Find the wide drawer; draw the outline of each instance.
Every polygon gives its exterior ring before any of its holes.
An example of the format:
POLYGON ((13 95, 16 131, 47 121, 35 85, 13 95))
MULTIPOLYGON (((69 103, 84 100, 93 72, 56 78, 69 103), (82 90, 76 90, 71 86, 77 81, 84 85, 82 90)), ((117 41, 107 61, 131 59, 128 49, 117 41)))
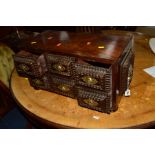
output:
POLYGON ((111 67, 110 65, 106 65, 102 67, 95 66, 95 64, 92 65, 88 64, 83 64, 75 63, 74 67, 75 73, 75 77, 77 85, 85 86, 88 87, 96 89, 105 91, 105 92, 109 91, 109 86, 111 89, 111 76, 112 74, 111 67))
POLYGON ((46 59, 47 63, 47 67, 49 71, 49 72, 61 75, 70 76, 72 75, 72 63, 75 62, 75 58, 66 56, 52 54, 48 53, 50 54, 45 54, 46 59))
POLYGON ((17 71, 20 76, 27 77, 40 77, 47 71, 46 66, 45 60, 43 55, 40 56, 36 55, 30 53, 25 51, 22 51, 20 52, 14 56, 14 60, 16 68, 17 71))
POLYGON ((54 92, 68 97, 75 98, 75 84, 74 80, 70 78, 66 78, 61 76, 56 76, 58 75, 51 74, 50 77, 50 90, 54 92))
POLYGON ((111 94, 105 94, 101 91, 96 90, 92 90, 84 87, 77 87, 76 92, 77 90, 77 97, 78 103, 80 106, 88 108, 94 110, 98 111, 103 112, 109 113, 110 111, 109 105, 110 106, 109 100, 110 102, 109 98, 111 98, 111 94))

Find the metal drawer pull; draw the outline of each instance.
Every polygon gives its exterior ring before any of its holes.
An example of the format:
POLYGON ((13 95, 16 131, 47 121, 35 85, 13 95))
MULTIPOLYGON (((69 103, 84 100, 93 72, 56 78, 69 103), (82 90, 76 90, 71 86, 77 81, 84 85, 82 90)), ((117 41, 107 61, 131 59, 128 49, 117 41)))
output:
POLYGON ((85 76, 81 78, 83 79, 82 80, 88 84, 92 84, 94 85, 99 82, 96 80, 96 79, 89 76, 85 76))
POLYGON ((19 69, 25 72, 29 71, 29 67, 27 65, 23 64, 19 64, 18 67, 19 69))
POLYGON ((60 72, 62 72, 66 70, 65 66, 64 66, 60 64, 54 64, 53 67, 54 69, 60 72))
POLYGON ((92 99, 84 99, 83 101, 87 104, 94 107, 98 106, 98 102, 97 102, 92 99))
POLYGON ((64 84, 62 84, 58 86, 59 89, 64 92, 69 92, 70 90, 69 86, 64 84))

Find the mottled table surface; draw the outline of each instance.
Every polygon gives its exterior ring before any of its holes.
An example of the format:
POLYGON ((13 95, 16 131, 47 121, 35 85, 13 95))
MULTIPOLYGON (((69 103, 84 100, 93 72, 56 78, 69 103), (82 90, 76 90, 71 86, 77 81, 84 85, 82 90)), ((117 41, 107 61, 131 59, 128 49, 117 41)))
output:
MULTIPOLYGON (((101 113, 78 106, 77 101, 73 99, 42 90, 36 90, 30 86, 28 80, 25 78, 18 76, 15 70, 12 74, 10 88, 11 86, 12 93, 20 107, 27 113, 33 114, 33 116, 38 118, 46 123, 58 126, 62 126, 68 128, 143 128, 150 127, 155 124, 155 79, 143 71, 143 69, 153 66, 155 66, 155 56, 152 52, 149 47, 148 42, 149 37, 142 34, 134 33, 135 37, 135 42, 134 46, 135 54, 135 58, 134 73, 132 82, 130 87, 131 93, 131 97, 122 97, 117 111, 110 114, 101 113)), ((108 31, 104 33, 112 33, 108 31)), ((129 33, 128 31, 124 33, 129 33)))

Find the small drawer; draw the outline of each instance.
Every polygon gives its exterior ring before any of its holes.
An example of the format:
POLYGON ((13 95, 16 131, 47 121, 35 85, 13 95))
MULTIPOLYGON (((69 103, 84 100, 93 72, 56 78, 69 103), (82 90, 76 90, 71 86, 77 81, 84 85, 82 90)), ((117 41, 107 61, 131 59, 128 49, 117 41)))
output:
POLYGON ((30 85, 36 89, 41 89, 48 90, 49 92, 50 88, 50 84, 48 83, 50 83, 50 79, 48 75, 45 75, 40 78, 35 78, 37 77, 31 78, 29 78, 30 85))
POLYGON ((90 89, 82 87, 77 87, 77 96, 78 104, 83 107, 85 107, 89 109, 96 110, 96 111, 109 113, 110 112, 108 107, 110 106, 106 106, 109 104, 107 98, 108 100, 108 95, 103 93, 102 91, 93 90, 93 91, 90 89))
POLYGON ((51 54, 45 54, 46 59, 47 63, 47 65, 49 72, 53 73, 67 76, 71 76, 72 74, 72 63, 75 62, 75 58, 66 56, 51 54))
POLYGON ((111 77, 112 72, 111 74, 111 72, 110 65, 105 67, 107 67, 107 68, 95 66, 89 64, 87 65, 88 64, 83 64, 75 63, 75 76, 76 82, 78 85, 85 86, 100 90, 106 91, 107 84, 110 85, 111 85, 110 79, 111 77))
POLYGON ((45 60, 43 55, 40 56, 36 55, 30 53, 25 51, 22 51, 20 52, 14 56, 14 60, 16 69, 19 75, 25 77, 40 77, 47 71, 46 66, 45 60))
POLYGON ((52 91, 54 92, 68 97, 75 98, 75 91, 74 89, 75 83, 73 79, 68 79, 67 77, 67 79, 63 77, 55 75, 50 75, 50 80, 51 78, 50 82, 50 86, 51 90, 52 91))

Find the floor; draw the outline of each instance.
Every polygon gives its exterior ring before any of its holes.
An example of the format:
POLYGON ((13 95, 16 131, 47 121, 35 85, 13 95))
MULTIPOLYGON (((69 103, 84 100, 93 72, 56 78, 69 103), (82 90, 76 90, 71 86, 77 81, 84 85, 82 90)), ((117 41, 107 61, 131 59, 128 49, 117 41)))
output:
POLYGON ((2 116, 4 117, 0 117, 0 129, 34 129, 34 125, 33 127, 31 124, 24 116, 20 111, 17 106, 15 106, 4 115, 2 116))

